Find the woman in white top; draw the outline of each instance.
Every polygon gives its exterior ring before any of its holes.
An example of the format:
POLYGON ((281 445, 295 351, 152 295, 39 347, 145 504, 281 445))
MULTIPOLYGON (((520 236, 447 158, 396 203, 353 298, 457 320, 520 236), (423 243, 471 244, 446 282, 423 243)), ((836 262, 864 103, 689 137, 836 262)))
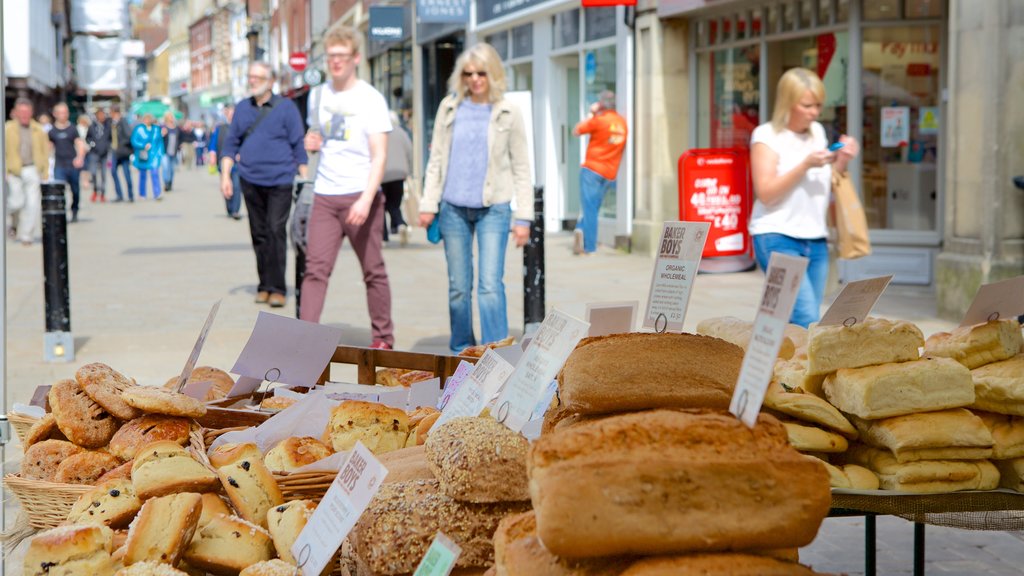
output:
POLYGON ((810 70, 796 67, 784 73, 778 84, 772 121, 756 128, 751 139, 751 165, 755 202, 749 228, 752 235, 756 258, 762 269, 766 269, 772 252, 809 258, 809 264, 790 321, 805 327, 818 320, 828 272, 828 260, 826 214, 829 205, 832 170, 846 171, 848 162, 859 152, 859 143, 848 135, 840 137, 841 148, 836 152, 830 151, 824 128, 817 120, 825 100, 825 88, 820 78, 810 70))

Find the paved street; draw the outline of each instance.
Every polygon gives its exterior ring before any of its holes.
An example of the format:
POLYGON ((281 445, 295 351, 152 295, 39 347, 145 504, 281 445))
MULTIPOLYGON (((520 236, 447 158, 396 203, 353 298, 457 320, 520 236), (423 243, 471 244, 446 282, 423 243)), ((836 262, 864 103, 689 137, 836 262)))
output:
MULTIPOLYGON (((252 303, 256 283, 255 265, 246 222, 228 219, 214 177, 200 170, 180 171, 165 201, 93 205, 84 194, 79 224, 69 225, 72 326, 78 358, 71 364, 43 363, 43 287, 41 247, 7 246, 7 403, 26 402, 35 386, 71 376, 80 364, 103 361, 146 384, 157 384, 180 372, 210 307, 219 299, 223 303, 199 363, 229 369, 246 341, 259 311, 271 309, 252 303)), ((407 247, 394 242, 384 252, 391 280, 397 349, 444 353, 448 328, 446 268, 441 247, 428 244, 422 230, 416 229, 407 247)), ((547 237, 547 304, 582 317, 585 302, 636 300, 645 304, 653 260, 603 249, 594 257, 572 257, 570 235, 563 233, 547 237)), ((1014 534, 928 528, 928 570, 930 574, 1020 574, 1024 565, 1024 546, 1014 534)), ((697 279, 685 326, 691 330, 702 319, 725 314, 752 319, 762 280, 759 272, 701 276, 697 279)), ((343 329, 343 344, 369 345, 369 321, 359 265, 347 245, 338 259, 322 320, 343 329)), ((828 520, 815 543, 803 551, 804 561, 822 572, 863 573, 863 520, 855 518, 828 520)), ((927 335, 953 325, 935 317, 933 296, 916 288, 890 287, 875 310, 880 315, 913 320, 927 335)), ((879 574, 911 574, 913 525, 899 519, 881 519, 878 526, 879 574)), ((510 323, 517 336, 522 330, 522 252, 510 247, 506 264, 510 323)), ((8 447, 4 471, 16 469, 20 447, 8 447)), ((340 370, 331 375, 335 379, 353 378, 354 372, 340 370)), ((280 313, 294 316, 292 297, 280 313)), ((12 507, 8 506, 8 525, 13 521, 12 507)), ((9 573, 20 573, 20 560, 9 573)))

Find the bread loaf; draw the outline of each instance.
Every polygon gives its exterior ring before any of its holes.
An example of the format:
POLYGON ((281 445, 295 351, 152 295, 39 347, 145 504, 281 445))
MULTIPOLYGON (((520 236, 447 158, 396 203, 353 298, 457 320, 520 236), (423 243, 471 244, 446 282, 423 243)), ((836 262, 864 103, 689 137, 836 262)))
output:
POLYGON ((110 452, 122 460, 132 460, 142 446, 158 441, 171 440, 182 446, 188 444, 191 426, 190 420, 184 418, 152 414, 147 414, 123 424, 110 440, 109 447, 110 452))
POLYGON ((825 375, 810 375, 807 370, 807 358, 794 358, 790 360, 781 360, 777 361, 774 368, 772 382, 779 384, 785 391, 802 391, 824 399, 822 387, 825 375))
POLYGON ((269 470, 290 472, 330 456, 333 452, 330 447, 313 437, 289 437, 277 444, 264 456, 264 462, 269 470))
POLYGON ((783 425, 786 430, 789 444, 797 450, 803 452, 838 453, 846 451, 848 444, 847 439, 838 434, 817 427, 791 421, 784 421, 783 425))
POLYGON ((341 403, 332 410, 324 441, 338 452, 352 449, 357 441, 361 442, 374 454, 380 454, 404 447, 409 431, 408 416, 404 410, 369 402, 349 400, 341 403))
POLYGON ((980 325, 959 327, 949 333, 941 332, 931 335, 925 344, 925 355, 951 358, 972 369, 994 362, 1010 358, 1020 353, 1024 342, 1019 322, 1015 319, 991 321, 980 325))
POLYGON ((889 320, 878 318, 869 318, 862 322, 849 327, 840 325, 813 325, 808 331, 808 374, 813 375, 827 374, 843 368, 857 368, 874 365, 915 360, 919 358, 919 347, 924 346, 924 338, 919 328, 910 322, 889 320))
POLYGON ((217 468, 217 473, 231 502, 241 517, 252 523, 265 528, 267 524, 267 511, 284 503, 284 499, 275 479, 265 465, 261 458, 253 458, 241 450, 236 453, 238 458, 224 462, 217 468))
POLYGON ((67 521, 73 524, 101 524, 115 529, 125 527, 132 521, 141 508, 142 503, 135 493, 130 480, 120 479, 104 483, 81 495, 70 510, 67 521))
POLYGON ((197 532, 184 553, 184 559, 191 565, 219 575, 235 575, 247 567, 262 561, 270 560, 274 555, 273 543, 269 534, 265 529, 236 516, 216 516, 208 524, 197 532))
POLYGON ((427 460, 425 446, 421 445, 394 451, 381 455, 378 459, 388 471, 383 483, 393 483, 414 480, 431 480, 436 479, 427 460))
MULTIPOLYGON (((696 328, 696 333, 721 339, 736 345, 746 351, 753 332, 753 323, 729 316, 711 318, 699 322, 696 328)), ((796 346, 788 336, 783 336, 777 357, 787 361, 794 356, 796 346)))
POLYGON ((263 399, 260 404, 260 410, 267 412, 277 412, 285 409, 291 406, 297 402, 297 399, 281 396, 270 396, 263 399))
POLYGON ((267 515, 268 529, 278 556, 283 560, 294 566, 298 563, 290 550, 316 508, 316 503, 309 500, 294 500, 270 509, 267 515))
POLYGON ((131 476, 136 493, 142 500, 180 492, 209 492, 219 488, 219 480, 215 474, 195 459, 183 448, 173 441, 163 441, 150 444, 142 448, 133 462, 131 476))
POLYGON ((597 414, 640 410, 663 407, 728 409, 743 359, 743 349, 720 339, 692 334, 676 334, 628 333, 583 339, 569 357, 558 377, 560 397, 566 410, 581 414, 597 414))
POLYGON ((101 525, 73 525, 57 527, 40 533, 31 539, 25 553, 22 574, 26 576, 65 576, 102 575, 113 574, 114 564, 111 558, 111 544, 113 533, 109 528, 101 525))
POLYGON ((797 563, 780 560, 770 557, 739 553, 722 553, 720 554, 697 554, 689 556, 678 556, 658 558, 648 558, 639 560, 623 572, 620 576, 704 576, 712 574, 727 574, 731 576, 813 576, 819 573, 797 563))
POLYGON ((975 412, 990 432, 994 441, 992 458, 996 460, 1012 459, 1024 457, 1024 418, 986 412, 975 412))
POLYGON ((974 403, 974 387, 968 370, 953 360, 942 358, 925 358, 910 362, 894 363, 851 369, 841 369, 827 377, 823 386, 827 399, 841 411, 866 419, 878 419, 907 414, 968 406, 974 403))
POLYGON ((822 466, 807 460, 788 445, 785 429, 775 418, 762 414, 752 431, 731 415, 660 410, 612 417, 567 428, 537 439, 531 447, 528 462, 530 490, 541 540, 556 555, 575 558, 628 554, 663 554, 702 551, 795 547, 809 544, 828 511, 830 501, 828 473, 822 466))
POLYGON ((956 454, 955 459, 986 459, 992 457, 993 437, 981 418, 963 408, 911 414, 870 421, 857 418, 853 420, 861 435, 861 440, 870 446, 890 450, 899 463, 919 460, 950 459, 950 454, 956 454))
POLYGON ((625 557, 611 557, 573 560, 557 557, 545 548, 536 534, 536 519, 533 510, 519 514, 507 516, 500 522, 494 536, 495 560, 494 568, 497 576, 617 576, 634 561, 625 557))
POLYGON ((791 392, 783 391, 781 386, 773 382, 769 386, 763 402, 764 407, 797 420, 818 425, 843 435, 852 439, 857 437, 857 431, 851 423, 833 406, 826 401, 812 394, 805 393, 801 390, 791 392))
POLYGON ((977 409, 997 413, 1024 416, 1024 354, 1019 354, 1009 359, 985 365, 971 370, 972 379, 975 387, 976 398, 973 407, 977 409))
POLYGON ((527 501, 529 497, 526 461, 529 444, 526 438, 489 417, 462 417, 453 419, 432 432, 425 445, 425 453, 433 475, 438 479, 442 492, 455 499, 471 502, 527 501))
POLYGON ((994 461, 1000 475, 999 487, 1008 489, 1020 492, 1024 492, 1024 458, 1014 458, 1014 459, 994 461))
POLYGON ((183 552, 193 537, 201 514, 202 498, 198 493, 180 493, 147 500, 131 525, 126 545, 124 560, 125 565, 146 561, 162 562, 176 566, 183 552))
POLYGON ((878 476, 870 470, 862 466, 851 464, 842 465, 842 470, 850 482, 850 488, 854 490, 877 490, 880 486, 880 482, 878 476))
POLYGON ((878 475, 881 489, 917 493, 938 493, 965 490, 992 490, 999 484, 999 472, 993 464, 986 460, 957 461, 953 460, 928 460, 900 463, 890 452, 861 445, 854 445, 845 455, 849 463, 861 465, 878 475))

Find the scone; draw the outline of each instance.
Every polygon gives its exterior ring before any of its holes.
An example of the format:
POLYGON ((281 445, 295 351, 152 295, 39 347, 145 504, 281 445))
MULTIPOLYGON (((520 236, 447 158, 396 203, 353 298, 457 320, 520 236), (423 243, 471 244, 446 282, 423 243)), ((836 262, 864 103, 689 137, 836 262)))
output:
POLYGON ((142 503, 135 493, 130 480, 120 479, 98 485, 93 489, 83 494, 72 507, 67 519, 70 524, 101 524, 115 529, 127 526, 140 510, 142 503))
POLYGON ((133 464, 131 476, 136 493, 144 500, 153 497, 182 492, 193 492, 200 493, 218 490, 220 482, 216 474, 195 459, 183 448, 173 441, 162 441, 145 446, 136 457, 133 464))
POLYGON ((152 561, 143 561, 123 568, 117 571, 114 576, 189 576, 188 573, 179 570, 168 564, 152 561))
POLYGON ((209 450, 207 454, 211 464, 215 468, 243 459, 256 460, 262 460, 263 456, 256 444, 248 443, 225 443, 209 450))
POLYGON ((97 485, 104 482, 117 479, 124 479, 131 480, 131 472, 134 461, 130 460, 105 473, 97 479, 96 483, 97 485))
POLYGON ((22 574, 26 576, 98 576, 112 574, 114 570, 114 564, 111 558, 113 532, 107 527, 100 525, 73 525, 54 528, 40 533, 32 538, 25 554, 22 574))
POLYGON ((101 447, 107 444, 118 428, 118 421, 84 392, 75 380, 66 379, 58 382, 52 386, 48 394, 48 401, 60 430, 70 441, 79 446, 92 449, 101 447))
MULTIPOLYGON (((234 379, 226 372, 218 368, 206 366, 202 366, 194 368, 186 383, 186 387, 189 383, 198 382, 211 382, 212 384, 205 394, 204 401, 210 401, 222 399, 226 397, 234 385, 234 379)), ((172 390, 176 389, 177 384, 180 374, 169 378, 163 387, 172 390)))
POLYGON ((297 399, 281 396, 268 396, 261 401, 260 406, 260 411, 269 412, 277 412, 285 409, 291 406, 297 402, 297 399))
POLYGON ((296 567, 280 559, 273 559, 259 562, 243 569, 238 576, 296 576, 296 567))
POLYGON ((267 515, 268 530, 273 540, 274 545, 280 558, 293 565, 297 564, 296 560, 292 554, 291 548, 316 508, 316 503, 308 500, 295 500, 272 508, 267 515))
POLYGON ((121 460, 112 454, 96 451, 84 451, 69 457, 60 463, 54 476, 54 481, 59 483, 91 485, 96 483, 100 477, 121 465, 121 460))
POLYGON ((202 493, 202 506, 201 515, 197 526, 201 528, 205 526, 214 518, 221 515, 233 515, 234 512, 223 498, 219 494, 211 492, 202 493))
POLYGON ((147 414, 124 423, 110 440, 109 449, 110 453, 123 460, 131 460, 142 446, 158 441, 171 440, 183 446, 188 444, 191 425, 189 419, 157 414, 147 414))
POLYGON ((409 425, 410 429, 408 437, 406 441, 405 447, 410 447, 424 444, 433 426, 436 422, 440 415, 440 411, 432 407, 421 407, 416 409, 409 414, 409 425))
POLYGON ((31 446, 39 442, 50 439, 67 440, 60 431, 56 423, 56 419, 52 413, 48 413, 31 426, 27 433, 23 445, 23 450, 27 450, 31 446))
POLYGON ((76 380, 86 394, 112 415, 122 420, 130 420, 141 415, 140 410, 129 405, 123 400, 122 395, 125 390, 136 385, 134 380, 123 375, 106 364, 98 363, 92 363, 81 367, 76 373, 76 380))
POLYGON ((175 566, 195 533, 201 513, 201 496, 196 493, 181 493, 148 499, 131 525, 126 545, 124 564, 128 565, 149 560, 166 563, 175 566))
POLYGON ((85 451, 80 447, 68 441, 56 440, 44 440, 29 447, 22 460, 21 476, 26 479, 41 480, 49 482, 53 482, 60 464, 69 457, 85 451))
POLYGON ((216 516, 207 525, 197 532, 184 554, 184 559, 191 565, 219 575, 234 575, 249 566, 273 558, 274 549, 270 534, 263 528, 235 516, 216 516))
POLYGON ((313 437, 290 437, 280 442, 267 452, 263 460, 269 470, 282 471, 290 472, 307 465, 328 457, 334 452, 330 447, 313 437))
POLYGON ((380 454, 404 447, 409 432, 408 416, 404 410, 369 402, 349 400, 341 403, 332 410, 330 420, 325 433, 325 443, 329 443, 336 452, 351 450, 357 441, 362 442, 373 454, 380 454))
POLYGON ((525 437, 488 417, 457 417, 434 430, 425 443, 426 457, 443 493, 455 499, 471 502, 525 501, 529 499, 526 459, 530 444, 525 437))
POLYGON ((284 503, 284 499, 275 479, 260 458, 252 458, 240 452, 240 457, 232 461, 222 463, 217 469, 217 474, 232 504, 242 518, 259 526, 266 527, 268 510, 284 503))
POLYGON ((145 412, 175 416, 195 418, 202 417, 206 412, 206 407, 202 402, 186 395, 162 388, 139 386, 135 386, 125 391, 122 397, 128 404, 145 412))

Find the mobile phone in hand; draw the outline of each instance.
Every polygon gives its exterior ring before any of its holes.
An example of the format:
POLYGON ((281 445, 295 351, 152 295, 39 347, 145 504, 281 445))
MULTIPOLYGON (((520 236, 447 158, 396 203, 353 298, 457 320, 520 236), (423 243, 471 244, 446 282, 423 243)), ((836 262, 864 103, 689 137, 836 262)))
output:
POLYGON ((828 146, 828 151, 832 152, 836 152, 837 151, 845 146, 845 143, 841 142, 836 142, 828 146))

